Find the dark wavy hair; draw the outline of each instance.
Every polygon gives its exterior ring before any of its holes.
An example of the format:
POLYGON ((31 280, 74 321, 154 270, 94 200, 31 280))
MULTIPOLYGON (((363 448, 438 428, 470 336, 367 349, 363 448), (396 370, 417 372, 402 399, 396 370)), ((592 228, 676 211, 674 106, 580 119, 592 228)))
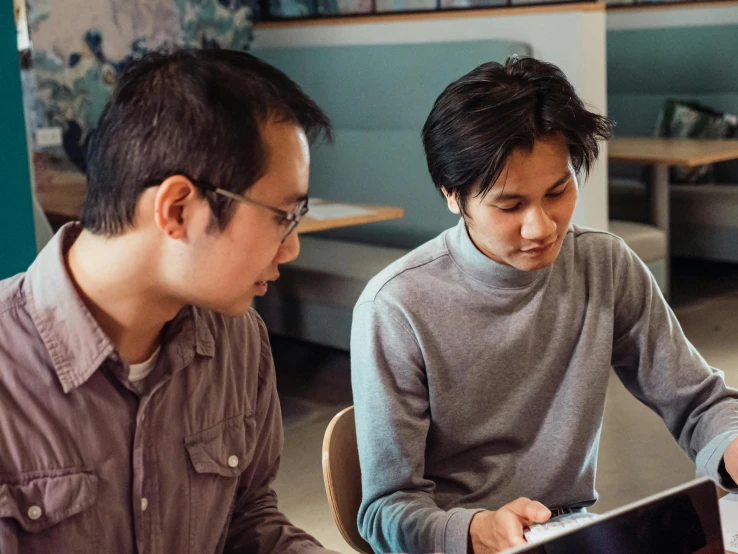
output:
POLYGON ((440 192, 456 193, 461 212, 467 216, 466 205, 469 195, 485 196, 500 176, 511 153, 520 148, 531 150, 536 140, 558 134, 567 141, 574 170, 588 174, 599 153, 598 141, 610 139, 614 124, 611 120, 588 110, 562 71, 555 65, 527 57, 511 57, 503 64, 492 62, 481 65, 448 86, 436 101, 423 128, 422 136, 429 172, 436 187, 440 192))
MULTIPOLYGON (((121 76, 90 142, 87 164, 88 191, 81 219, 82 226, 96 234, 116 235, 132 224, 138 199, 145 188, 156 185, 169 176, 180 174, 241 194, 255 183, 266 172, 269 153, 260 131, 270 121, 293 122, 301 127, 311 141, 323 136, 332 140, 332 128, 328 117, 295 83, 282 72, 252 55, 238 51, 185 49, 167 53, 150 53, 131 64, 121 76)), ((234 213, 232 200, 208 193, 207 197, 214 215, 213 223, 222 231, 234 213)))

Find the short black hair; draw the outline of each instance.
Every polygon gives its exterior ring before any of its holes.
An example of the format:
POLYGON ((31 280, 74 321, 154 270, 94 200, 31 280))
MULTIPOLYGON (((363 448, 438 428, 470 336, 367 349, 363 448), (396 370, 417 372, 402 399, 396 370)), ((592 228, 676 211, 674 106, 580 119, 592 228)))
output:
POLYGON ((599 155, 599 141, 610 138, 614 122, 587 109, 562 71, 555 65, 527 57, 511 57, 503 64, 491 62, 481 65, 448 86, 436 101, 422 131, 422 138, 431 177, 438 191, 456 194, 462 214, 467 215, 466 202, 473 190, 481 197, 487 194, 500 176, 511 153, 518 148, 532 149, 536 140, 559 134, 568 142, 573 166, 577 173, 583 170, 586 175, 599 155))
MULTIPOLYGON (((332 129, 328 116, 292 80, 279 70, 250 54, 238 51, 183 49, 169 52, 153 52, 132 63, 121 75, 90 142, 87 161, 87 194, 81 219, 82 226, 95 234, 117 235, 133 223, 137 201, 145 188, 158 184, 169 176, 180 174, 240 194, 253 185, 266 172, 269 153, 262 137, 262 127, 270 121, 295 123, 303 129, 311 142, 322 136, 332 141, 332 129)), ((214 216, 213 221, 222 231, 234 213, 233 200, 206 193, 214 216)))

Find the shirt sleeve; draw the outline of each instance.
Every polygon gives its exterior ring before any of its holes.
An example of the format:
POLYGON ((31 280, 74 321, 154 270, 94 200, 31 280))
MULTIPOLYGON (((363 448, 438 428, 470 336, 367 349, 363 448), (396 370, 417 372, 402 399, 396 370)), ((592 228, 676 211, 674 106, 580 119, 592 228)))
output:
POLYGON ((272 554, 277 552, 288 554, 338 554, 322 547, 317 540, 292 524, 278 509, 277 496, 271 486, 278 472, 283 440, 280 404, 277 394, 274 364, 266 329, 262 321, 258 318, 262 347, 259 375, 259 387, 255 412, 257 434, 256 439, 256 451, 249 467, 241 474, 232 518, 224 552, 230 554, 272 554))
POLYGON ((470 521, 478 510, 457 508, 447 511, 440 509, 434 499, 434 483, 424 477, 426 442, 430 423, 429 398, 421 350, 408 323, 385 307, 372 301, 359 304, 354 311, 351 342, 351 365, 358 447, 361 467, 363 496, 358 518, 359 531, 376 552, 443 552, 447 554, 467 554, 470 521))
POLYGON ((642 261, 622 242, 615 251, 614 287, 615 291, 615 320, 612 362, 614 370, 627 389, 637 398, 660 416, 681 447, 697 465, 697 474, 709 476, 726 488, 735 488, 735 483, 720 468, 723 454, 730 442, 738 437, 738 391, 726 385, 723 372, 710 366, 687 339, 677 319, 662 295, 655 281, 642 261))

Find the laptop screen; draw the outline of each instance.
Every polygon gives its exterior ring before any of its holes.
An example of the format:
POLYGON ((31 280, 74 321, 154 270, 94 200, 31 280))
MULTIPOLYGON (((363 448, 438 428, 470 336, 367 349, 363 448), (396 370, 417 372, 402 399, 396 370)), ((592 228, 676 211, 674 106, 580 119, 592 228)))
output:
POLYGON ((713 483, 709 481, 700 481, 688 487, 651 500, 635 504, 632 508, 617 510, 589 524, 542 543, 532 545, 519 551, 531 554, 562 554, 566 553, 617 554, 663 553, 676 554, 724 554, 716 491, 713 483))

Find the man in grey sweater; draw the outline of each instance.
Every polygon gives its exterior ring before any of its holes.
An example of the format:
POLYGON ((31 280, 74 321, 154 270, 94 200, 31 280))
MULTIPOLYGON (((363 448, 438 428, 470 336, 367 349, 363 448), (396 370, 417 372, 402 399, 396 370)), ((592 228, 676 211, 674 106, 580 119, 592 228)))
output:
POLYGON ((738 478, 738 391, 727 387, 720 371, 710 367, 688 341, 646 267, 619 237, 570 224, 578 193, 578 174, 586 175, 598 156, 598 141, 610 137, 611 121, 588 111, 557 67, 531 59, 510 59, 505 65, 486 63, 449 86, 437 100, 422 133, 430 175, 453 212, 462 216, 458 224, 390 266, 371 281, 355 306, 352 336, 352 371, 363 493, 358 522, 361 533, 378 552, 431 552, 487 554, 524 543, 524 528, 553 516, 581 511, 596 501, 595 472, 606 390, 611 367, 633 395, 660 415, 681 447, 696 461, 698 473, 711 476, 725 488, 735 489, 738 478))

